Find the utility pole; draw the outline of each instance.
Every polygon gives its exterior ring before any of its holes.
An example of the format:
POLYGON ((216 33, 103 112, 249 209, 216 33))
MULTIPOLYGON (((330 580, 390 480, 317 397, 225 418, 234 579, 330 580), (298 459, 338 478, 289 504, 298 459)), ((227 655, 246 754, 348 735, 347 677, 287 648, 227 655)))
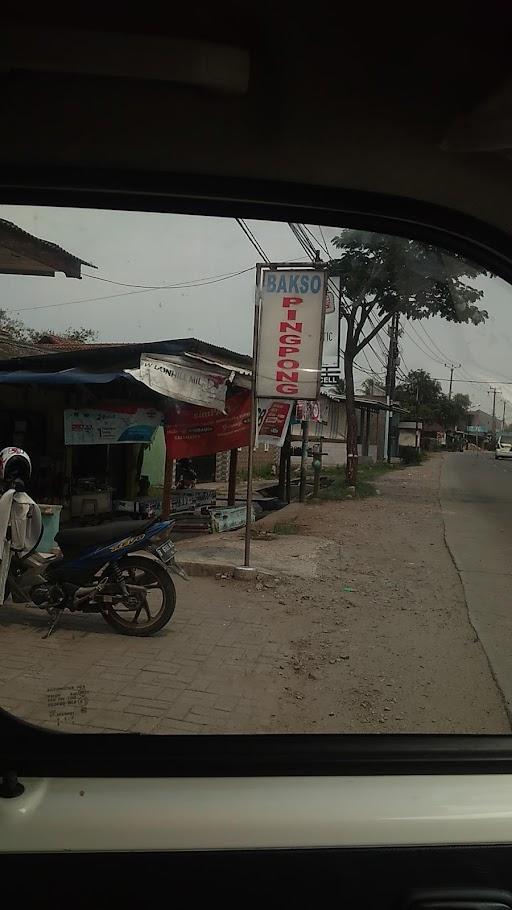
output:
POLYGON ((445 367, 450 369, 450 373, 449 392, 448 397, 450 401, 452 396, 453 374, 455 369, 461 368, 462 364, 450 364, 444 363, 445 367))
POLYGON ((506 400, 504 400, 503 403, 502 425, 502 431, 506 430, 505 429, 506 409, 506 400))
POLYGON ((396 369, 398 354, 399 320, 399 313, 394 313, 391 322, 391 324, 388 329, 389 341, 386 380, 386 403, 388 407, 386 411, 385 418, 384 453, 384 457, 389 463, 390 459, 390 428, 391 412, 389 408, 394 395, 396 382, 396 369))
POLYGON ((494 437, 496 434, 496 395, 498 391, 496 387, 490 387, 489 392, 493 392, 493 398, 492 421, 492 433, 494 437))

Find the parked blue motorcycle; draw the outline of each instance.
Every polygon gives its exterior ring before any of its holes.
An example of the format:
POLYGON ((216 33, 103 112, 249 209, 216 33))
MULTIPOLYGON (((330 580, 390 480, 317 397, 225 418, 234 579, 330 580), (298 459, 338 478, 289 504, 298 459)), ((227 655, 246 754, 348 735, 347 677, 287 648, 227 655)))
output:
POLYGON ((61 530, 55 537, 63 556, 45 557, 34 551, 22 556, 13 554, 7 579, 6 594, 10 593, 13 601, 47 610, 53 619, 49 635, 65 608, 74 612, 99 613, 119 633, 134 636, 148 636, 159 631, 169 622, 175 609, 176 591, 170 572, 187 577, 175 560, 175 546, 170 536, 174 521, 154 519, 149 521, 122 521, 90 527, 61 530))

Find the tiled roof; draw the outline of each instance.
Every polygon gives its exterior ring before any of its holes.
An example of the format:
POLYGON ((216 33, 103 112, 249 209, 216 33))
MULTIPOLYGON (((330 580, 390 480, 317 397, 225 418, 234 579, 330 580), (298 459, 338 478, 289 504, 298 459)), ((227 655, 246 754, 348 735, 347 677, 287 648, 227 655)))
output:
POLYGON ((94 268, 94 265, 65 250, 57 244, 37 237, 24 230, 17 225, 5 219, 0 218, 0 229, 5 229, 15 236, 29 240, 36 243, 40 247, 59 254, 79 264, 94 268))

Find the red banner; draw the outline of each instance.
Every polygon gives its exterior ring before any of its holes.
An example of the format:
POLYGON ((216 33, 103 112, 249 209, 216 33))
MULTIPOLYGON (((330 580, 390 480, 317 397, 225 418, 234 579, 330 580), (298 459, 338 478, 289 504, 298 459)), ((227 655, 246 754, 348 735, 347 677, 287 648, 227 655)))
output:
POLYGON ((201 456, 250 445, 250 392, 240 391, 226 399, 226 413, 224 414, 216 410, 176 402, 165 416, 165 433, 167 453, 169 457, 175 459, 201 456))

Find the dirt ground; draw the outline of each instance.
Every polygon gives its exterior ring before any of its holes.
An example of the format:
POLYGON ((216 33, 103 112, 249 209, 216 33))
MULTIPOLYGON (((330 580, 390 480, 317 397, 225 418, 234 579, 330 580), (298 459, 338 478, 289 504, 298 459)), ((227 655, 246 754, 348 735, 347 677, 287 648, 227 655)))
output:
POLYGON ((325 549, 321 567, 322 578, 313 582, 287 582, 278 594, 290 619, 290 652, 283 660, 281 672, 287 674, 274 727, 291 732, 307 730, 357 732, 510 733, 508 719, 486 657, 468 618, 462 585, 444 541, 444 530, 438 494, 442 456, 434 456, 422 466, 398 470, 378 480, 379 496, 361 501, 316 505, 307 510, 306 532, 330 538, 333 545, 325 549))
MULTIPOLYGON (((224 578, 195 578, 178 584, 178 601, 174 618, 162 632, 150 639, 131 639, 113 633, 98 616, 66 615, 51 639, 42 638, 49 621, 41 612, 5 605, 0 612, 0 705, 31 721, 52 727, 155 733, 272 732, 352 732, 507 733, 511 728, 486 658, 469 620, 459 577, 444 542, 444 531, 438 495, 442 456, 434 456, 423 466, 395 471, 378 479, 379 495, 370 499, 309 505, 302 513, 300 533, 320 545, 317 578, 263 577, 255 584, 224 578), (77 692, 85 704, 77 707, 77 692)), ((266 543, 273 553, 285 549, 291 560, 304 558, 294 551, 294 535, 277 535, 266 543)))

